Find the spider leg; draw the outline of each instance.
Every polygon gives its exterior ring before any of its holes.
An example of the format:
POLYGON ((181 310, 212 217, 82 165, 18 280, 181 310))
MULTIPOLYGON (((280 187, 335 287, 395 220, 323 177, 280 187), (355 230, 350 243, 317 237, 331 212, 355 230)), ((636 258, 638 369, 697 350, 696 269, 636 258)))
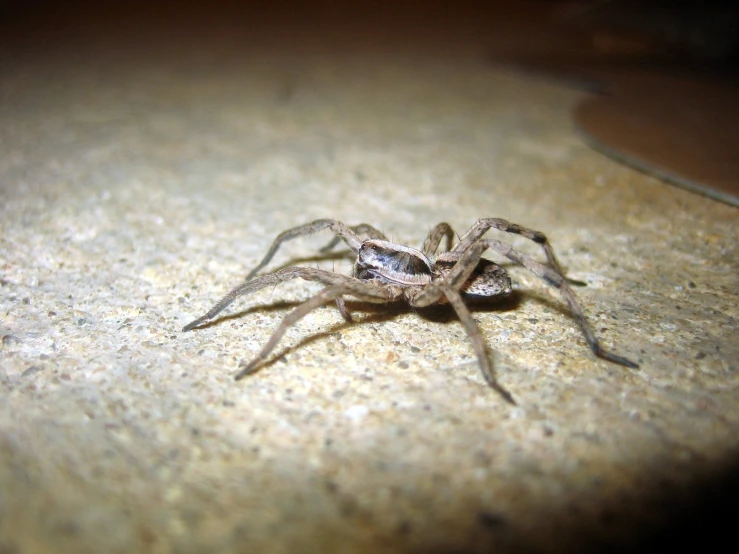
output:
POLYGON ((443 238, 446 238, 446 252, 452 249, 454 237, 454 232, 452 228, 449 224, 443 222, 438 224, 430 231, 423 244, 422 251, 426 256, 432 257, 436 252, 443 238))
MULTIPOLYGON (((357 225, 349 227, 357 236, 366 236, 367 238, 374 239, 386 240, 386 236, 379 230, 367 223, 361 223, 357 225)), ((352 322, 353 320, 351 314, 347 308, 343 298, 336 298, 336 304, 338 309, 347 322, 352 322)), ((341 242, 342 238, 340 235, 336 235, 328 244, 318 250, 321 253, 326 253, 331 251, 341 242)))
POLYGON ((329 286, 336 285, 344 285, 348 283, 358 281, 354 278, 320 269, 292 266, 267 274, 261 275, 243 282, 229 292, 222 298, 205 314, 183 327, 182 331, 189 331, 213 318, 239 297, 250 294, 269 286, 275 286, 285 281, 298 278, 310 281, 317 281, 329 286))
MULTIPOLYGON (((380 231, 374 227, 366 223, 362 223, 355 226, 351 226, 350 228, 357 236, 365 236, 370 239, 374 239, 387 240, 386 236, 380 231)), ((326 245, 318 250, 322 253, 328 252, 337 246, 342 239, 341 236, 336 236, 326 245)))
POLYGON ((335 302, 342 316, 349 323, 353 322, 353 319, 351 313, 347 307, 345 302, 342 297, 338 297, 335 302))
POLYGON ((449 286, 442 285, 441 289, 458 316, 464 327, 471 342, 479 364, 486 382, 508 402, 514 406, 516 403, 511 394, 497 382, 484 340, 478 326, 467 307, 464 303, 461 296, 458 291, 449 286))
POLYGON ((436 302, 444 295, 443 288, 448 286, 458 291, 469 278, 477 266, 483 252, 487 249, 487 245, 480 241, 478 241, 461 254, 455 264, 446 276, 442 279, 432 282, 421 289, 407 289, 406 294, 407 301, 414 307, 426 307, 436 302))
POLYGON ((541 232, 524 227, 499 218, 483 218, 478 220, 462 238, 452 251, 458 253, 467 250, 473 244, 479 240, 489 229, 496 229, 508 233, 520 235, 540 245, 546 256, 548 265, 564 277, 564 273, 546 236, 541 232))
POLYGON ((334 301, 346 295, 352 296, 364 301, 374 303, 385 303, 397 299, 400 295, 399 289, 377 285, 356 279, 348 278, 343 283, 330 286, 324 289, 317 294, 294 309, 286 316, 260 352, 251 362, 240 364, 240 371, 235 375, 235 379, 239 380, 256 370, 273 350, 288 328, 309 313, 327 302, 334 301))
POLYGON ((251 278, 270 262, 283 242, 299 237, 309 235, 327 228, 329 228, 338 236, 356 253, 362 241, 351 228, 336 220, 328 219, 320 219, 285 231, 278 235, 262 260, 246 277, 247 280, 251 278))
POLYGON ((466 330, 474 349, 480 367, 486 382, 507 401, 512 404, 516 404, 511 394, 497 382, 480 329, 461 297, 459 289, 469 278, 476 267, 483 253, 488 247, 484 242, 478 241, 464 252, 446 277, 438 281, 433 282, 422 289, 409 289, 406 293, 407 300, 412 306, 421 307, 428 306, 436 302, 443 296, 447 298, 466 330))
POLYGON ((602 347, 593 329, 586 319, 574 292, 568 285, 567 280, 557 268, 549 267, 536 261, 524 254, 514 249, 509 245, 500 241, 490 239, 477 242, 495 251, 527 269, 537 276, 541 278, 553 287, 558 289, 575 318, 580 329, 588 345, 596 356, 623 366, 636 369, 639 365, 626 358, 607 351, 602 347))

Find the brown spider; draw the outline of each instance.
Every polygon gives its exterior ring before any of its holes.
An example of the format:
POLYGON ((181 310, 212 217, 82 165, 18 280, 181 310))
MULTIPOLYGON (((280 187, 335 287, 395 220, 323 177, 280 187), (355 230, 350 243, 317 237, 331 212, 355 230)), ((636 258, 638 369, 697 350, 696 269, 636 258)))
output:
POLYGON ((448 224, 442 222, 432 229, 420 250, 390 242, 380 231, 367 224, 350 227, 336 220, 322 219, 285 231, 276 238, 260 264, 249 273, 244 282, 229 292, 205 314, 184 327, 183 331, 192 330, 214 317, 239 297, 294 278, 320 282, 327 286, 313 297, 301 304, 288 314, 255 359, 248 363, 242 362, 235 378, 240 379, 256 370, 265 360, 288 328, 313 310, 330 301, 335 301, 344 318, 352 320, 342 298, 349 296, 365 302, 383 304, 402 300, 414 307, 424 307, 449 302, 467 331, 486 381, 508 401, 515 404, 510 394, 497 383, 481 333, 463 299, 484 299, 501 298, 511 293, 511 281, 505 269, 481 256, 489 248, 527 269, 559 290, 574 316, 589 347, 599 357, 630 368, 638 368, 634 362, 604 350, 587 321, 545 235, 498 218, 484 218, 478 220, 464 236, 452 247, 454 232, 448 224), (322 251, 327 251, 343 240, 356 255, 353 276, 347 276, 320 269, 292 266, 267 274, 255 276, 273 257, 283 242, 320 231, 329 227, 336 236, 322 251), (546 254, 547 264, 540 263, 499 240, 481 238, 490 228, 520 235, 540 245, 546 254), (446 251, 433 258, 443 238, 447 240, 446 251))

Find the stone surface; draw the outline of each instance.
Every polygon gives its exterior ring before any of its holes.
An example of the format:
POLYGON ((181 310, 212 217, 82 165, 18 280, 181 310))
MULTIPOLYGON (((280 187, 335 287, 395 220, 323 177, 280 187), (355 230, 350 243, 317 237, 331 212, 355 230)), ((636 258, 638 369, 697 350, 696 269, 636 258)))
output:
MULTIPOLYGON (((304 48, 280 47, 282 37, 266 33, 253 42, 229 28, 212 35, 80 43, 5 56, 1 83, 0 334, 0 550, 10 552, 295 552, 393 552, 574 551, 639 544, 691 509, 733 466, 739 428, 737 210, 626 169, 587 148, 573 132, 569 111, 582 94, 543 81, 507 74, 486 64, 479 35, 443 47, 367 40, 316 40, 304 48), (214 324, 186 334, 179 331, 246 275, 280 231, 317 217, 372 223, 397 241, 417 247, 434 223, 448 221, 461 233, 481 216, 498 216, 546 232, 570 276, 588 284, 577 290, 588 318, 607 347, 640 363, 633 371, 594 358, 557 293, 526 272, 511 268, 518 292, 515 301, 474 312, 494 356, 498 377, 520 404, 512 408, 484 384, 462 325, 446 313, 426 315, 403 309, 381 310, 355 305, 358 323, 346 324, 333 305, 317 310, 288 331, 272 364, 240 383, 231 379, 239 361, 255 355, 290 308, 319 288, 297 281, 242 299, 214 324)), ((270 268, 295 260, 348 272, 345 259, 315 260, 326 234, 287 244, 270 268)), ((517 248, 540 255, 526 240, 512 238, 517 248)))

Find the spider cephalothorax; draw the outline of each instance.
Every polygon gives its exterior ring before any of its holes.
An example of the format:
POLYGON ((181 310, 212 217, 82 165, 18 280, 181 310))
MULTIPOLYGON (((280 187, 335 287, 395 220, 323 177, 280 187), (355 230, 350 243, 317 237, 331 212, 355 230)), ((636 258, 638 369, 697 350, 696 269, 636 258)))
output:
POLYGON ((570 287, 544 234, 497 218, 480 219, 452 248, 454 233, 449 224, 441 223, 432 229, 420 250, 391 242, 378 230, 367 224, 349 227, 336 220, 322 219, 285 231, 278 236, 259 265, 251 271, 244 282, 232 290, 204 315, 185 326, 182 331, 188 331, 210 320, 239 297, 294 278, 316 281, 326 285, 324 289, 289 313, 256 358, 250 362, 241 364, 235 379, 240 379, 258 368, 266 359, 288 327, 314 309, 330 301, 335 301, 344 317, 351 322, 351 316, 344 303, 344 297, 349 296, 365 302, 380 304, 403 301, 414 307, 425 307, 433 304, 448 303, 453 307, 468 333, 484 376, 488 383, 513 404, 513 398, 496 381, 480 330, 465 304, 463 299, 490 299, 503 297, 511 293, 511 282, 506 270, 481 255, 489 249, 524 267, 560 291, 573 314, 590 348, 597 356, 618 364, 633 368, 639 367, 629 360, 604 350, 586 320, 573 291, 570 287), (352 277, 320 269, 292 266, 271 273, 256 275, 272 258, 283 242, 298 237, 308 235, 329 227, 337 237, 322 250, 328 250, 342 240, 357 254, 352 277), (520 235, 540 245, 544 251, 547 261, 545 265, 512 248, 508 243, 482 237, 490 228, 520 235), (440 243, 446 237, 446 250, 436 256, 440 243))
POLYGON ((374 239, 368 239, 360 244, 354 268, 354 278, 370 281, 376 279, 383 283, 404 286, 421 286, 429 284, 433 277, 433 262, 421 251, 384 240, 374 239))

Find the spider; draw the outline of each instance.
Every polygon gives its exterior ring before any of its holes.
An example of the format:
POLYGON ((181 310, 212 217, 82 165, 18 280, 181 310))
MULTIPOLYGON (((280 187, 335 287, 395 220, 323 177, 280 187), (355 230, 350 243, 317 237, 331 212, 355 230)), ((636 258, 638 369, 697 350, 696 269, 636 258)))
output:
POLYGON ((511 395, 496 380, 483 337, 464 300, 504 298, 512 292, 510 277, 504 268, 481 256, 489 249, 524 267, 559 291, 570 309, 588 345, 597 357, 631 368, 639 367, 634 362, 605 350, 587 321, 573 291, 568 284, 549 242, 543 233, 497 218, 481 218, 452 247, 455 231, 446 223, 437 224, 428 234, 420 250, 391 242, 380 231, 368 224, 349 226, 334 219, 320 219, 285 231, 276 237, 263 259, 247 276, 245 281, 229 292, 205 314, 185 326, 182 331, 189 331, 212 319, 239 297, 296 278, 320 282, 325 288, 290 312, 285 318, 258 355, 250 362, 241 362, 234 379, 238 380, 260 368, 288 328, 310 312, 334 300, 346 321, 353 321, 344 301, 345 295, 367 303, 384 304, 403 301, 413 307, 421 308, 436 304, 450 304, 466 330, 485 380, 509 402, 515 404, 511 395), (269 263, 284 242, 320 231, 329 228, 336 237, 320 251, 327 252, 343 240, 356 256, 352 277, 316 268, 292 266, 261 275, 256 274, 269 263), (500 240, 482 238, 490 228, 522 236, 541 246, 548 262, 543 265, 500 240), (436 255, 442 239, 446 239, 446 250, 436 255))

